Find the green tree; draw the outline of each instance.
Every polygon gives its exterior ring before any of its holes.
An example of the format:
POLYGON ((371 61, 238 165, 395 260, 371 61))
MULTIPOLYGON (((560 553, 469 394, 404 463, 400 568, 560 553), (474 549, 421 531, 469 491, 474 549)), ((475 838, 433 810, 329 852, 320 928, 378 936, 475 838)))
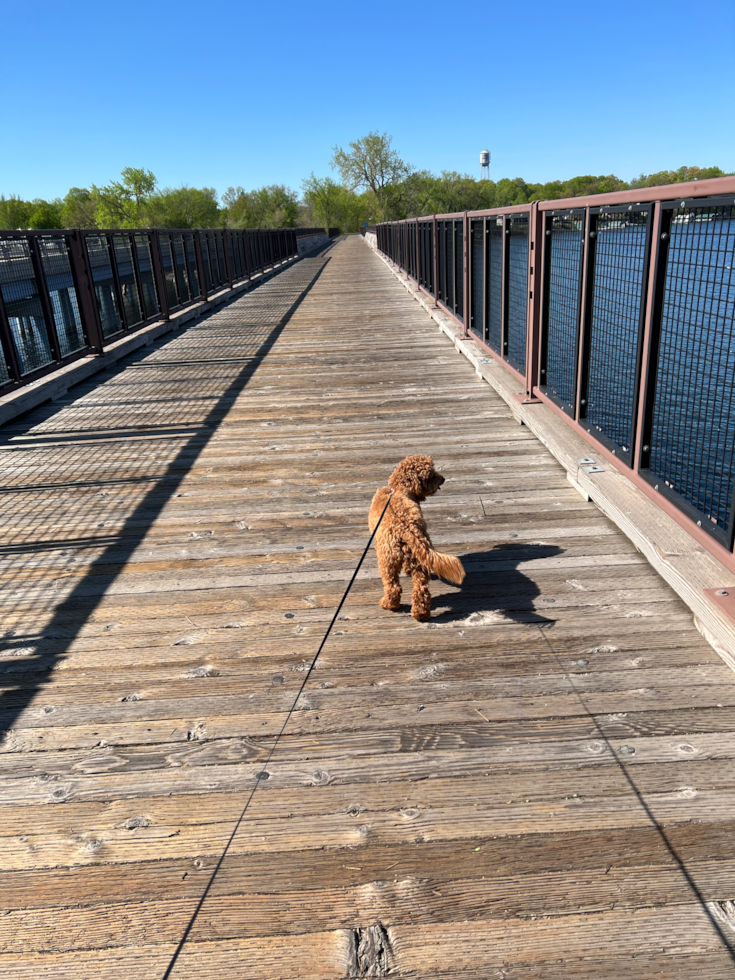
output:
POLYGON ((30 225, 30 221, 35 209, 34 204, 23 200, 13 194, 7 198, 0 194, 0 228, 7 230, 27 229, 30 225))
POLYGON ((97 209, 97 201, 88 188, 71 187, 63 200, 62 217, 65 228, 75 228, 92 229, 97 227, 96 213, 97 209))
POLYGON ((342 212, 341 230, 346 233, 353 233, 359 231, 365 221, 374 223, 375 200, 371 192, 356 194, 345 189, 345 194, 342 212))
POLYGON ((146 203, 146 211, 148 222, 151 227, 168 228, 210 228, 219 226, 221 219, 216 190, 212 188, 192 188, 185 186, 175 189, 167 188, 150 196, 146 203))
POLYGON ((388 218, 388 195, 386 188, 400 183, 408 177, 412 170, 392 148, 392 138, 385 133, 381 134, 376 130, 359 139, 349 143, 350 153, 338 146, 334 147, 330 165, 339 171, 343 185, 354 191, 359 188, 371 191, 377 202, 379 210, 388 218))
POLYGON ((642 174, 630 182, 630 188, 647 187, 699 180, 715 177, 726 176, 726 172, 717 167, 700 168, 695 166, 683 166, 675 170, 666 170, 648 175, 642 174))
POLYGON ((312 173, 302 183, 304 195, 304 200, 310 208, 315 220, 328 231, 330 227, 341 227, 347 198, 350 193, 341 185, 333 181, 330 177, 318 178, 312 173))
POLYGON ((99 227, 121 228, 126 227, 142 227, 146 225, 146 208, 151 195, 155 189, 156 179, 152 172, 143 168, 125 167, 121 172, 122 179, 101 187, 92 184, 91 193, 96 202, 96 216, 99 227))
POLYGON ((603 175, 599 176, 585 175, 572 178, 565 181, 558 180, 542 184, 536 184, 528 185, 530 194, 527 200, 554 200, 571 197, 584 196, 605 193, 627 189, 629 185, 615 175, 603 175))
POLYGON ((59 199, 50 202, 39 199, 32 201, 35 209, 29 220, 29 227, 33 229, 60 229, 65 227, 63 219, 63 202, 59 199))
POLYGON ((299 217, 298 193, 282 185, 274 184, 247 192, 241 187, 230 187, 223 196, 224 212, 223 216, 227 226, 239 228, 267 228, 294 227, 299 217))

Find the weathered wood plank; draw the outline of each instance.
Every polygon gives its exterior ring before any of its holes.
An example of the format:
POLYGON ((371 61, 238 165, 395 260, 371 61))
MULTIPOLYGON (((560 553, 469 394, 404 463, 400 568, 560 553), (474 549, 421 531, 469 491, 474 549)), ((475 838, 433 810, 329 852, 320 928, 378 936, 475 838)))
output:
POLYGON ((693 628, 690 615, 625 538, 569 485, 563 468, 453 351, 363 242, 353 239, 296 266, 218 312, 0 431, 4 538, 0 550, 0 677, 7 685, 0 701, 0 815, 3 970, 14 977, 148 977, 162 974, 268 752, 364 545, 367 504, 402 455, 430 450, 449 479, 425 510, 437 545, 465 556, 469 574, 461 591, 434 582, 434 619, 425 626, 379 609, 376 558, 371 554, 236 838, 177 967, 176 976, 318 980, 355 974, 371 936, 398 978, 675 978, 677 961, 707 980, 724 980, 732 961, 700 903, 734 897, 735 680, 693 628))

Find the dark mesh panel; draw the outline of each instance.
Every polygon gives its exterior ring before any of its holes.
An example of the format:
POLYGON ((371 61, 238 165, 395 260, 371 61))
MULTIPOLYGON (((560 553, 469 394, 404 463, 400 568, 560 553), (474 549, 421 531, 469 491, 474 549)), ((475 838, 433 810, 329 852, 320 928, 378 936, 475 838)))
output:
MULTIPOLYGON (((22 376, 53 362, 53 358, 28 242, 21 240, 8 239, 0 241, 0 288, 22 376)), ((0 383, 5 383, 11 379, 3 357, 0 366, 0 383)))
POLYGON ((133 237, 140 276, 140 281, 145 319, 153 319, 160 311, 153 272, 149 239, 147 235, 138 234, 133 237))
POLYGON ((201 291, 199 281, 199 276, 196 259, 196 249, 193 234, 187 234, 183 236, 186 256, 186 261, 188 272, 188 280, 191 297, 193 299, 201 295, 201 291))
POLYGON ((209 293, 213 292, 212 274, 210 267, 208 242, 206 233, 202 232, 200 235, 200 247, 202 260, 203 272, 206 288, 209 293))
POLYGON ((550 244, 547 306, 548 312, 546 337, 547 351, 547 374, 545 379, 547 390, 562 402, 571 406, 574 402, 576 367, 576 353, 580 292, 580 276, 584 221, 584 215, 569 214, 552 217, 550 224, 550 244))
POLYGON ((61 358, 86 346, 86 341, 83 330, 71 268, 66 241, 63 237, 48 238, 44 237, 36 240, 42 268, 51 305, 61 358))
POLYGON ((730 522, 730 504, 733 492, 733 453, 735 446, 735 405, 733 397, 733 377, 735 370, 735 218, 732 207, 703 207, 675 209, 672 221, 664 294, 651 445, 650 471, 703 515, 701 519, 726 535, 730 522))
POLYGON ((423 237, 422 242, 424 269, 424 287, 433 295, 435 295, 434 280, 433 245, 433 224, 428 222, 423 224, 423 237))
POLYGON ((501 315, 502 285, 503 233, 503 217, 488 217, 486 226, 487 236, 487 302, 488 306, 486 339, 487 343, 500 353, 502 348, 502 319, 501 315))
POLYGON ((188 303, 190 296, 186 263, 186 258, 184 248, 183 236, 179 234, 173 236, 174 255, 181 302, 183 304, 188 303))
POLYGON ((438 274, 439 278, 438 289, 438 298, 444 302, 446 299, 446 242, 444 226, 444 222, 437 222, 438 267, 438 274))
POLYGON ((87 250, 93 279, 95 296, 97 303, 101 324, 103 336, 107 338, 120 332, 124 328, 119 309, 110 259, 108 243, 106 236, 86 236, 87 250))
MULTIPOLYGON (((213 289, 218 290, 222 281, 222 271, 214 233, 210 232, 206 235, 208 243, 211 279, 213 289)), ((266 242, 263 240, 264 256, 264 262, 267 263, 266 242)))
POLYGON ((454 221, 454 242, 455 252, 454 273, 455 295, 455 312, 457 316, 463 317, 464 309, 464 243, 463 238, 464 234, 463 221, 454 221))
POLYGON ((227 273, 226 260, 224 248, 223 235, 221 232, 213 232, 218 257, 219 279, 219 284, 222 285, 230 282, 227 273))
POLYGON ((426 233, 427 237, 427 251, 428 273, 428 287, 432 295, 436 295, 435 271, 434 248, 434 243, 433 224, 428 224, 426 233))
POLYGON ((128 235, 113 235, 112 240, 114 256, 117 270, 124 311, 125 324, 129 328, 142 322, 144 318, 141 309, 134 269, 130 240, 128 235))
POLYGON ((240 279, 239 260, 239 256, 237 253, 235 243, 232 234, 227 235, 227 247, 233 279, 234 280, 240 279))
POLYGON ((526 353, 528 290, 529 213, 513 215, 510 221, 508 293, 507 303, 508 307, 507 338, 508 343, 507 354, 509 360, 520 372, 525 373, 526 365, 526 353))
POLYGON ((484 339, 484 239, 484 220, 471 220, 470 236, 472 289, 471 328, 480 338, 484 339))
POLYGON ((635 388, 642 306, 645 300, 644 291, 648 212, 600 214, 597 220, 590 333, 590 354, 587 397, 587 424, 615 443, 626 453, 630 452, 634 422, 635 388))
MULTIPOLYGON (((245 239, 244 232, 238 231, 236 234, 236 244, 238 257, 239 271, 239 278, 245 278, 247 275, 247 270, 245 250, 245 239)), ((288 235, 286 237, 286 255, 290 255, 290 239, 288 235)))
POLYGON ((164 277, 166 286, 166 292, 169 309, 174 310, 180 305, 178 297, 178 291, 174 273, 173 262, 171 247, 171 240, 172 236, 168 234, 160 234, 159 238, 162 264, 164 277))
POLYGON ((419 272, 419 284, 425 288, 427 287, 426 266, 425 233, 425 223, 419 222, 418 226, 419 230, 419 246, 417 259, 419 272))
POLYGON ((446 270, 446 297, 445 301, 447 306, 453 310, 454 297, 453 280, 454 257, 452 221, 446 221, 445 226, 446 270))

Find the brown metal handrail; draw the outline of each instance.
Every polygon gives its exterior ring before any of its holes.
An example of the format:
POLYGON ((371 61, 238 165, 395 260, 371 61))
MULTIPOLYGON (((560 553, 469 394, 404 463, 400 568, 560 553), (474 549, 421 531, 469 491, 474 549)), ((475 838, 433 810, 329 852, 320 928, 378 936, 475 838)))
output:
MULTIPOLYGON (((192 305, 298 257, 298 239, 325 234, 322 228, 260 229, 83 229, 20 231, 0 231, 0 395, 32 382, 81 357, 102 353, 108 343, 192 305)), ((339 234, 339 229, 329 229, 330 238, 339 234)))
POLYGON ((734 572, 735 524, 735 176, 468 212, 416 217, 377 226, 377 248, 523 385, 520 400, 547 404, 605 458, 734 572))

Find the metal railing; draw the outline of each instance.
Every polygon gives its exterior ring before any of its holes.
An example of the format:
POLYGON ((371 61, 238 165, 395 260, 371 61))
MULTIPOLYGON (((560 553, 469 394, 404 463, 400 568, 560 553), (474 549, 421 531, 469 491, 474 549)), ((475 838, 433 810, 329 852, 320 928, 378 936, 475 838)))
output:
MULTIPOLYGON (((28 383, 82 356, 102 353, 106 344, 187 307, 237 283, 248 280, 298 255, 297 239, 325 233, 321 228, 224 230, 108 230, 0 231, 0 395, 28 383)), ((339 229, 329 229, 333 238, 339 229)))
POLYGON ((377 247, 524 385, 523 400, 545 402, 731 569, 735 534, 735 177, 683 184, 386 223, 377 226, 377 247))

